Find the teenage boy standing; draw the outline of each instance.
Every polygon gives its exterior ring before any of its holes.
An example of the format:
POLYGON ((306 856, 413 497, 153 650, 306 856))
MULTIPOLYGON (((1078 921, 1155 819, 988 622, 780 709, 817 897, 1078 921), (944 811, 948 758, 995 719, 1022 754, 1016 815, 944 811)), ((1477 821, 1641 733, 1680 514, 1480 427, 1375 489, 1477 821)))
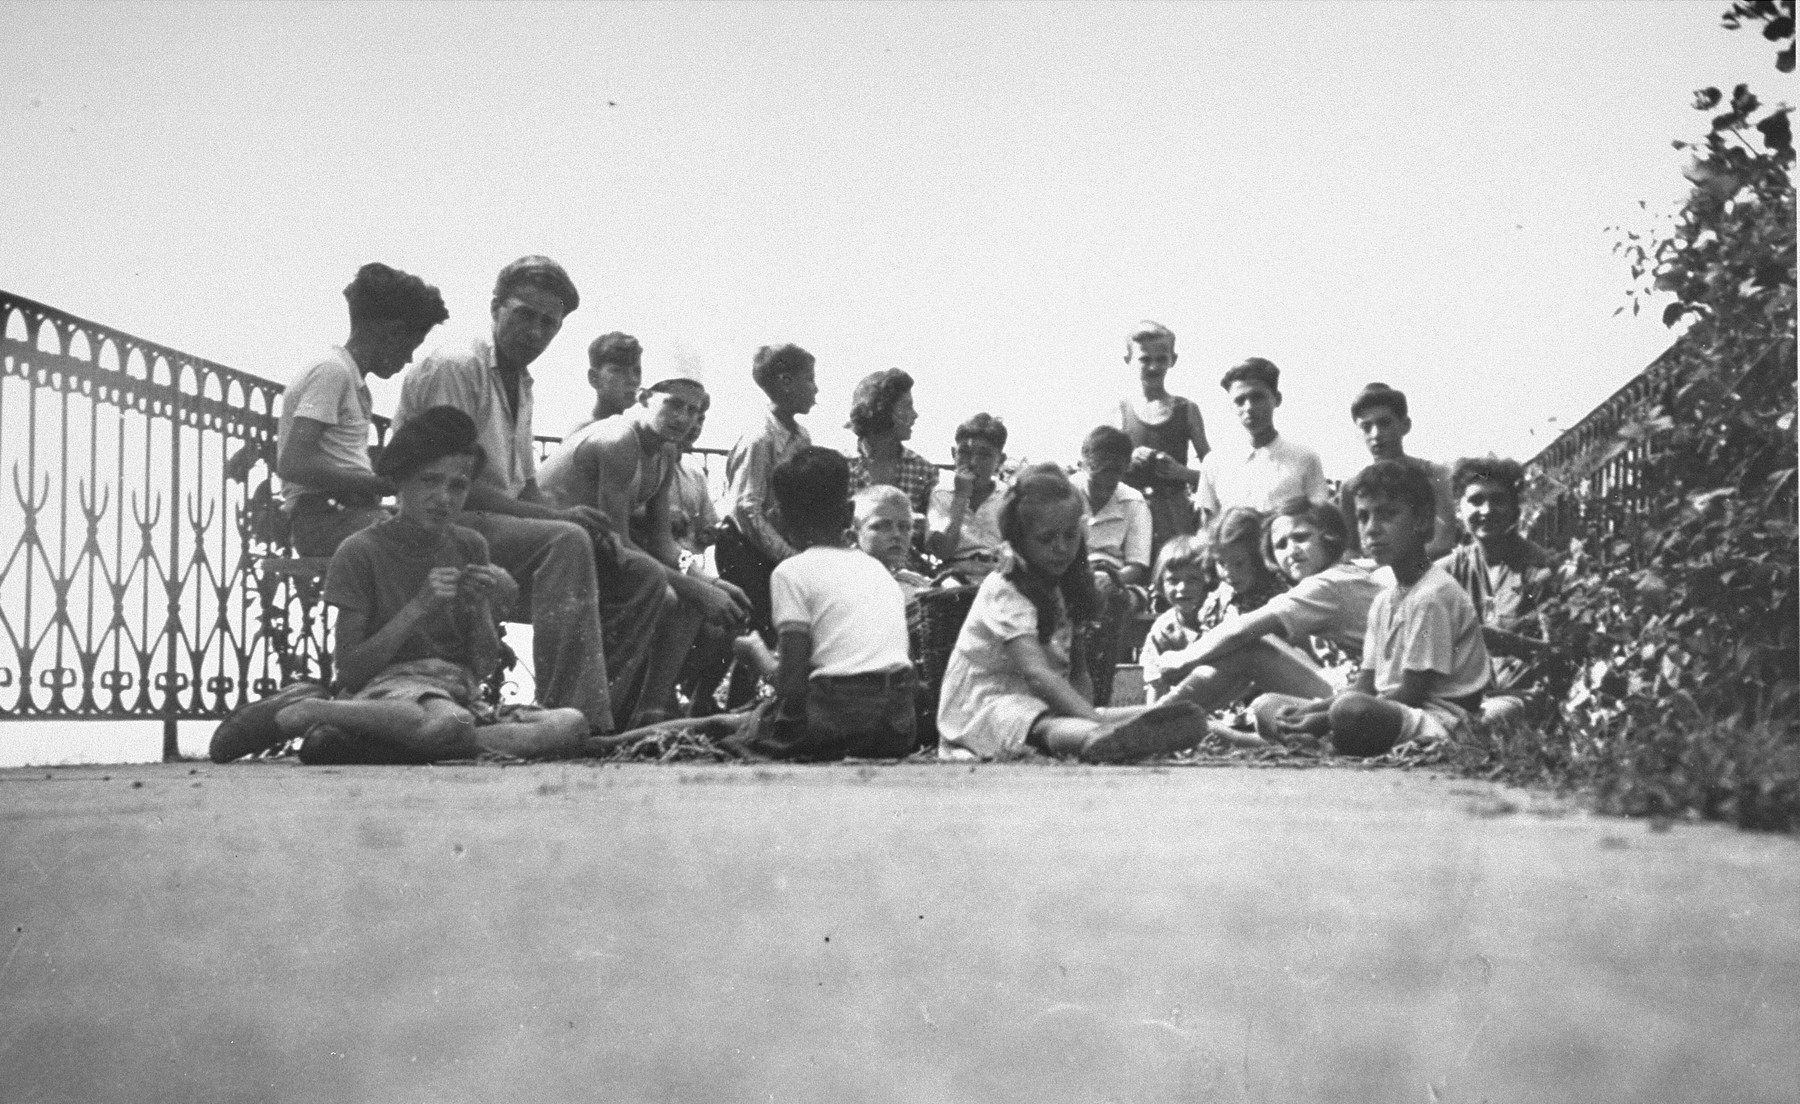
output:
MULTIPOLYGON (((1412 427, 1405 393, 1376 381, 1365 386, 1350 405, 1351 416, 1361 435, 1373 461, 1393 460, 1421 470, 1430 481, 1436 496, 1436 519, 1434 533, 1426 551, 1434 558, 1448 553, 1456 543, 1455 510, 1451 488, 1450 470, 1443 465, 1408 455, 1404 448, 1404 439, 1412 427)), ((1346 485, 1339 493, 1339 507, 1348 521, 1355 517, 1350 487, 1346 485)), ((1357 526, 1349 525, 1349 553, 1360 554, 1362 550, 1357 526)))
POLYGON ((1227 371, 1221 379, 1239 423, 1249 436, 1248 446, 1224 444, 1214 448, 1202 462, 1195 502, 1206 525, 1231 507, 1245 507, 1267 514, 1296 497, 1324 503, 1329 495, 1319 455, 1310 448, 1281 436, 1274 427, 1274 411, 1282 402, 1279 367, 1264 358, 1252 357, 1227 371))

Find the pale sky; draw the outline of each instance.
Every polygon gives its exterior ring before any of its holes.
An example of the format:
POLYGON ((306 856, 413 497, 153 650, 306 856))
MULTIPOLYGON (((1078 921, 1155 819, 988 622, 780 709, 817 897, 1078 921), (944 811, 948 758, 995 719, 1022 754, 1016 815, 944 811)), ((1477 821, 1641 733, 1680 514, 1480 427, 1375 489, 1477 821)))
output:
MULTIPOLYGON (((586 407, 585 344, 619 328, 646 343, 648 377, 685 355, 704 363, 716 404, 704 444, 725 447, 761 415, 747 372, 756 345, 793 339, 818 354, 822 401, 808 422, 819 442, 842 446, 850 388, 866 372, 898 365, 917 377, 917 450, 943 460, 956 422, 981 409, 1007 419, 1016 455, 1073 461, 1080 438, 1133 382, 1122 367, 1123 335, 1140 318, 1161 320, 1180 335, 1171 388, 1199 400, 1214 441, 1240 441, 1216 379, 1246 355, 1269 356, 1284 369, 1283 431, 1320 449, 1330 476, 1350 476, 1365 458, 1346 409, 1361 384, 1382 379, 1412 395, 1415 455, 1530 454, 1656 356, 1670 337, 1653 316, 1614 318, 1628 281, 1607 226, 1646 227, 1684 193, 1672 139, 1700 134, 1705 119, 1686 105, 1694 87, 1748 81, 1769 100, 1784 91, 1760 37, 1717 27, 1724 1, 1647 4, 534 5, 530 4, 0 4, 0 287, 278 381, 347 331, 341 289, 362 262, 382 259, 439 285, 453 314, 426 347, 484 334, 493 274, 516 255, 541 251, 565 263, 585 298, 538 365, 538 432, 559 433, 586 407)), ((378 411, 392 412, 399 381, 376 385, 378 411)))

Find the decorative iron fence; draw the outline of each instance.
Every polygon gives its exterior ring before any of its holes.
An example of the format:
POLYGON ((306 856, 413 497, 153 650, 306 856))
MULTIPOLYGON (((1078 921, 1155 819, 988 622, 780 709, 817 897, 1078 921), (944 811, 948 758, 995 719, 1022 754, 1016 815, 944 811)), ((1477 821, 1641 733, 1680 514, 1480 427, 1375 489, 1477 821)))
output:
MULTIPOLYGON (((1647 462, 1652 441, 1645 435, 1625 435, 1625 428, 1660 408, 1674 410, 1674 395, 1689 352, 1679 340, 1601 404, 1526 463, 1530 499, 1527 522, 1532 538, 1547 549, 1566 549, 1571 539, 1610 538, 1650 514, 1661 490, 1650 483, 1647 462)), ((1791 368, 1792 346, 1785 340, 1772 343, 1739 368, 1732 391, 1741 393, 1756 375, 1791 368)))
MULTIPOLYGON (((0 547, 0 719, 130 718, 163 720, 165 755, 174 755, 177 720, 221 716, 248 695, 275 689, 281 669, 275 641, 295 603, 285 593, 260 594, 249 547, 250 483, 228 475, 228 461, 247 447, 255 458, 273 455, 279 385, 0 291, 0 457, 4 457, 0 547)), ((286 642, 300 665, 313 656, 290 632, 286 642)))

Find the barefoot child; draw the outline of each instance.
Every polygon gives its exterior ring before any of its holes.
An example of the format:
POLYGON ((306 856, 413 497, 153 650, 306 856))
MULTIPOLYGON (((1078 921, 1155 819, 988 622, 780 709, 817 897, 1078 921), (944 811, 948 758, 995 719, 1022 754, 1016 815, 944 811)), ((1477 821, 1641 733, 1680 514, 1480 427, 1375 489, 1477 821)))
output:
MULTIPOLYGON (((909 651, 902 591, 884 564, 843 541, 851 520, 847 460, 831 449, 807 447, 777 466, 771 478, 786 537, 798 551, 777 565, 771 579, 772 610, 777 633, 776 697, 760 708, 744 731, 742 744, 756 754, 785 759, 898 758, 912 753, 915 740, 915 677, 909 651)), ((910 536, 910 521, 901 534, 910 536)))
POLYGON ((1383 588, 1370 605, 1360 670, 1352 689, 1330 696, 1314 696, 1313 700, 1272 694, 1259 698, 1254 708, 1277 739, 1328 735, 1336 752, 1352 755, 1381 755, 1401 742, 1446 740, 1465 730, 1469 717, 1480 715, 1482 695, 1490 683, 1490 663, 1478 617, 1465 591, 1425 552, 1434 530, 1436 493, 1425 472, 1395 460, 1382 460, 1357 475, 1351 490, 1364 549, 1378 564, 1391 569, 1392 585, 1383 588))
POLYGON ((1093 584, 1084 549, 1082 498, 1065 474, 1053 464, 1025 468, 1006 494, 998 520, 1010 554, 984 579, 959 636, 944 677, 938 715, 941 758, 1004 758, 1024 754, 1028 748, 1095 762, 1123 762, 1168 754, 1196 743, 1206 733, 1201 715, 1189 705, 1097 710, 1092 703, 1075 625, 1088 623, 1096 612, 1093 584))
POLYGON ((579 754, 589 727, 580 710, 527 708, 498 715, 478 699, 482 678, 492 671, 497 655, 496 609, 508 609, 518 589, 507 573, 489 563, 486 540, 477 532, 452 524, 485 460, 472 419, 454 407, 429 408, 403 424, 387 445, 375 470, 396 485, 399 514, 347 538, 332 558, 323 595, 338 610, 334 652, 341 693, 336 700, 310 699, 285 707, 275 721, 289 737, 303 736, 302 763, 415 763, 499 753, 524 759, 579 754))
MULTIPOLYGON (((1218 709, 1252 691, 1283 693, 1307 699, 1328 695, 1347 685, 1360 661, 1369 607, 1380 588, 1363 565, 1343 559, 1347 544, 1346 526, 1336 505, 1295 498, 1270 517, 1264 527, 1264 553, 1295 584, 1254 611, 1230 616, 1191 646, 1160 658, 1164 669, 1184 674, 1175 693, 1207 710, 1218 709), (1319 650, 1354 659, 1350 669, 1322 667, 1315 656, 1319 650)), ((1266 729, 1266 718, 1257 717, 1259 730, 1266 729)))

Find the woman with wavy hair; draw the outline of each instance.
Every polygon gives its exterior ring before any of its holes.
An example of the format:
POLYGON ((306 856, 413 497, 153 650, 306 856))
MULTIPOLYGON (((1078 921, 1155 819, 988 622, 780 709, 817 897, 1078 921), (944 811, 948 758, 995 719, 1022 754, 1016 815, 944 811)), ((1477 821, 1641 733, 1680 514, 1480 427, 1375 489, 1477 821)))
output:
POLYGON ((914 380, 906 371, 896 368, 874 372, 860 381, 854 391, 848 426, 858 438, 857 453, 850 466, 852 494, 868 486, 896 486, 906 493, 916 519, 927 517, 931 495, 939 477, 937 467, 905 446, 917 418, 912 395, 914 380))

